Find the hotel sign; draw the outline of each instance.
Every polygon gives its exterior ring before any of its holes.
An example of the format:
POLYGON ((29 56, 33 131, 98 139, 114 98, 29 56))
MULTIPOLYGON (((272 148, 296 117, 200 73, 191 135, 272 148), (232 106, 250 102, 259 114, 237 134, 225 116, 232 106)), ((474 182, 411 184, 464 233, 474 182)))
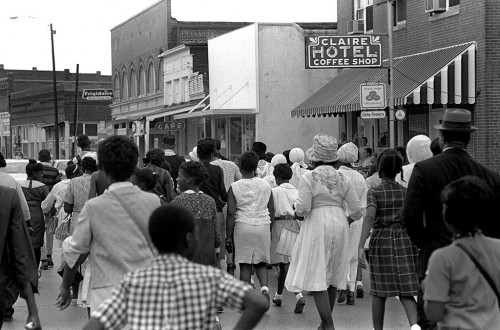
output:
POLYGON ((313 69, 338 68, 359 67, 380 67, 382 64, 382 47, 380 41, 380 36, 356 35, 358 36, 306 36, 306 69, 313 69))

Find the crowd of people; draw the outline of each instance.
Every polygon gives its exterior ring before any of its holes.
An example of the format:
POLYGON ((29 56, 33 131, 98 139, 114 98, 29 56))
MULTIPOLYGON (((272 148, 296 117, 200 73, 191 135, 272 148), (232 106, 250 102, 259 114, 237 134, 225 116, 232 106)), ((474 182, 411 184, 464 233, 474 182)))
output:
MULTIPOLYGON (((332 310, 337 302, 355 306, 355 300, 364 296, 361 268, 369 268, 373 329, 383 329, 387 297, 398 297, 405 311, 410 329, 500 329, 499 289, 500 253, 500 231, 494 219, 492 206, 500 201, 500 176, 475 161, 466 151, 471 134, 477 129, 471 125, 471 112, 461 109, 447 109, 441 124, 436 126, 440 136, 437 142, 424 135, 414 136, 405 147, 373 151, 362 137, 360 147, 351 142, 340 145, 335 137, 317 133, 309 149, 292 148, 281 153, 270 154, 264 142, 254 142, 251 150, 243 152, 237 165, 219 154, 220 142, 211 138, 202 138, 190 154, 190 162, 175 153, 175 137, 164 136, 162 149, 148 150, 140 165, 138 147, 126 137, 112 136, 99 142, 97 152, 90 151, 90 140, 84 134, 77 139, 81 152, 68 165, 64 181, 50 165, 50 152, 41 149, 38 162, 31 159, 26 168, 27 179, 19 183, 0 171, 0 323, 12 321, 14 304, 19 295, 27 300, 29 314, 27 324, 32 329, 42 329, 34 297, 38 290, 38 277, 54 263, 52 256, 54 233, 62 248, 60 272, 62 283, 56 303, 60 310, 66 309, 74 299, 89 312, 89 322, 84 329, 117 329, 128 325, 132 329, 188 329, 221 329, 217 315, 227 307, 243 311, 235 329, 252 329, 272 305, 283 308, 285 289, 295 296, 294 313, 302 313, 306 305, 305 294, 311 294, 320 319, 318 329, 335 329, 332 310), (277 291, 270 293, 268 273, 274 267, 277 273, 277 291)), ((0 168, 6 165, 0 153, 0 168)))

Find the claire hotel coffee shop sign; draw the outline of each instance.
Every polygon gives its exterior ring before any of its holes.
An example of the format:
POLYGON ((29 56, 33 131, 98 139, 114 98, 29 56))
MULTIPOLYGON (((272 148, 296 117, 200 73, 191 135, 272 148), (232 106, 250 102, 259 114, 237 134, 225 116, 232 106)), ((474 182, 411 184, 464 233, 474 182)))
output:
POLYGON ((372 36, 359 35, 357 36, 306 36, 306 69, 313 69, 338 68, 359 67, 380 67, 382 64, 380 36, 372 36))

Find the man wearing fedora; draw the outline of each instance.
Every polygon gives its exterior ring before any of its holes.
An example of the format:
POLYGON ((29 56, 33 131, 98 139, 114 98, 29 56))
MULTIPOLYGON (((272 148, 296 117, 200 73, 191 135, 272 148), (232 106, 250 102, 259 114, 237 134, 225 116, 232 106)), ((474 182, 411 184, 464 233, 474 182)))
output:
MULTIPOLYGON (((496 200, 500 202, 500 176, 474 160, 466 150, 471 134, 478 129, 471 125, 471 112, 465 109, 451 108, 445 111, 442 123, 433 127, 439 130, 440 142, 443 152, 426 160, 416 163, 409 181, 403 214, 404 223, 410 237, 419 249, 418 275, 420 280, 424 279, 429 258, 434 250, 449 245, 452 240, 452 234, 443 221, 442 212, 442 206, 440 197, 442 189, 449 183, 467 175, 474 175, 484 180, 496 193, 496 200)), ((471 219, 471 221, 480 221, 478 225, 487 236, 500 237, 498 227, 493 218, 489 219, 471 219)), ((423 311, 422 291, 418 293, 418 322, 422 329, 437 329, 437 325, 427 320, 423 311)))

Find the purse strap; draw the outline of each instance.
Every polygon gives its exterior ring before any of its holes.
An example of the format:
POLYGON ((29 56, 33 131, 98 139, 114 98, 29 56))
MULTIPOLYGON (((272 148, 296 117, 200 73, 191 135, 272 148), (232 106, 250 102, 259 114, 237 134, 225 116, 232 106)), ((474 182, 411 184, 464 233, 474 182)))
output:
POLYGON ((465 247, 460 244, 454 244, 467 254, 472 261, 478 269, 490 286, 494 292, 500 305, 500 296, 499 292, 496 287, 494 282, 491 277, 490 277, 486 271, 472 254, 472 253, 465 248, 465 247))
POLYGON ((150 237, 139 221, 134 215, 127 204, 126 204, 118 194, 112 190, 107 189, 109 192, 114 195, 114 196, 125 210, 132 219, 142 234, 146 241, 149 248, 153 254, 154 255, 156 255, 154 248, 153 250, 153 245, 150 239, 150 237))

